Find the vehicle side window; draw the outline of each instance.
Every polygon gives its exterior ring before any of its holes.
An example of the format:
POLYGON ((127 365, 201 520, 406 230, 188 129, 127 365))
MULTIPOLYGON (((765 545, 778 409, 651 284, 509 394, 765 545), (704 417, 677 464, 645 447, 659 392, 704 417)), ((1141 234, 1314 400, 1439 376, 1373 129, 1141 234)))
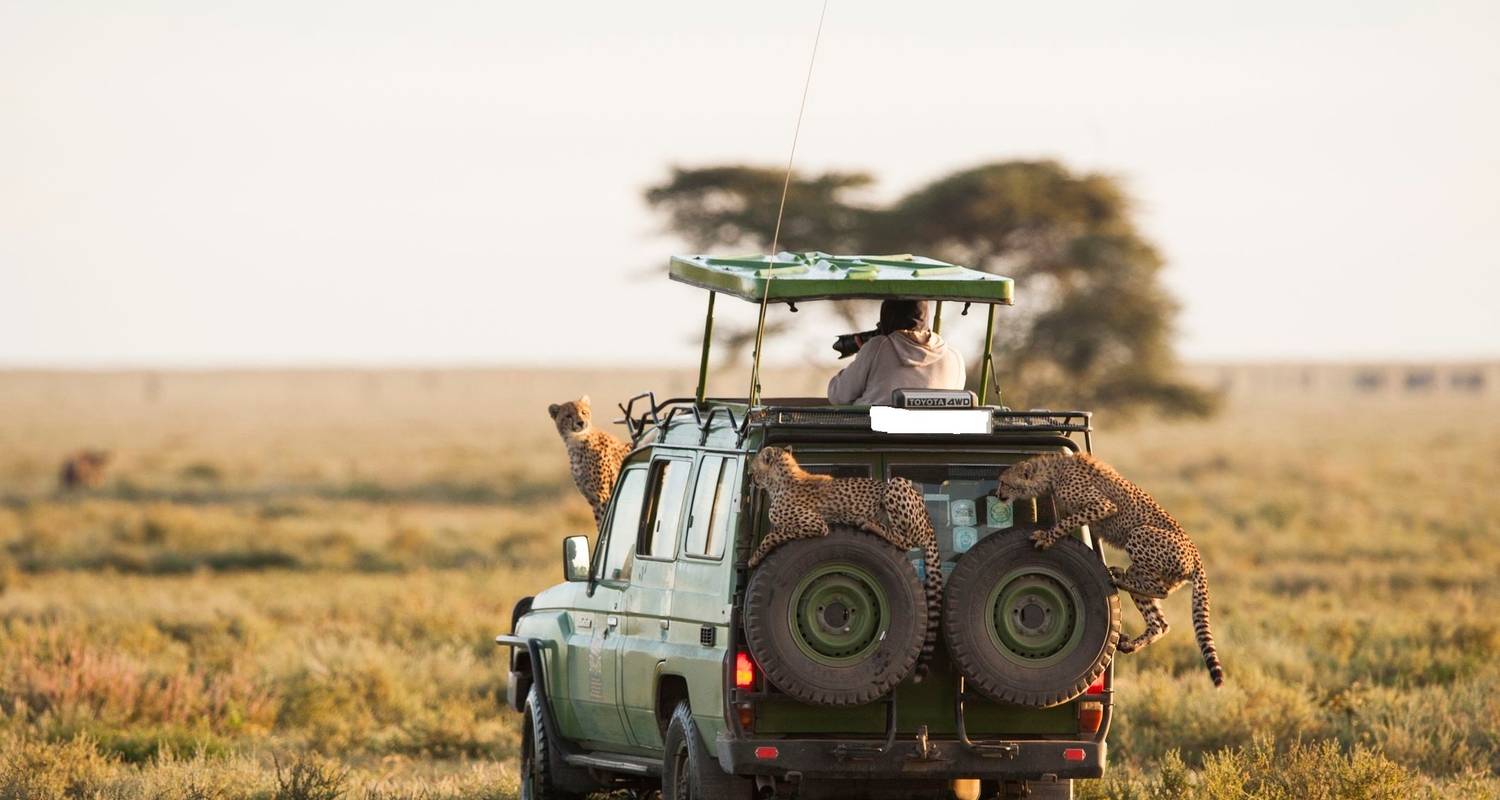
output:
POLYGON ((659 559, 671 559, 675 554, 676 541, 682 514, 687 485, 692 466, 690 461, 666 459, 655 462, 652 467, 653 478, 649 514, 641 530, 636 549, 638 555, 659 559))
POLYGON ((717 559, 723 556, 727 535, 730 511, 735 502, 738 465, 736 461, 720 456, 706 456, 702 461, 695 490, 685 550, 687 555, 717 559))
POLYGON ((627 469, 613 498, 613 510, 605 543, 605 555, 599 577, 604 580, 629 580, 633 558, 633 549, 640 527, 646 483, 647 469, 642 466, 627 469))

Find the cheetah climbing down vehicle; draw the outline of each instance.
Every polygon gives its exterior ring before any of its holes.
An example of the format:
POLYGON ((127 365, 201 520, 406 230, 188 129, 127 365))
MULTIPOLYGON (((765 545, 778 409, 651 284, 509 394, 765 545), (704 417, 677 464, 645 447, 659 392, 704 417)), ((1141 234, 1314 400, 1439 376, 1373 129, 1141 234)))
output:
POLYGON ((1147 625, 1141 636, 1118 642, 1117 653, 1136 652, 1165 635, 1169 627, 1159 603, 1186 581, 1193 582, 1192 605, 1196 638, 1214 685, 1223 685, 1224 675, 1209 624, 1209 587, 1199 552, 1178 523, 1152 497, 1103 462, 1087 454, 1071 455, 1033 456, 1001 472, 996 496, 1007 503, 1051 493, 1060 516, 1055 524, 1030 535, 1038 549, 1047 549, 1072 530, 1084 525, 1105 542, 1123 549, 1132 558, 1129 569, 1108 568, 1116 587, 1131 594, 1147 625))
POLYGON ((590 398, 586 394, 578 400, 549 405, 548 412, 566 446, 569 458, 570 469, 575 485, 592 507, 596 529, 601 522, 623 461, 630 451, 630 446, 606 432, 592 427, 590 398))
POLYGON ((903 550, 922 548, 926 575, 924 587, 928 628, 915 673, 918 681, 927 674, 940 625, 943 577, 936 537, 921 492, 907 479, 838 478, 810 473, 802 469, 791 452, 783 448, 770 446, 762 448, 750 465, 751 479, 770 494, 769 528, 748 562, 753 569, 772 549, 796 539, 829 536, 830 525, 845 525, 874 534, 903 550))

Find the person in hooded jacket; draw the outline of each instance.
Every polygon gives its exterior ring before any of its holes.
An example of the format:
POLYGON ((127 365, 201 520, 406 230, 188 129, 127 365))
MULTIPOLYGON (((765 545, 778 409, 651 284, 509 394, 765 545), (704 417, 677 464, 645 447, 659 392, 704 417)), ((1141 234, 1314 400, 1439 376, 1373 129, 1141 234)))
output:
POLYGON ((877 334, 860 348, 852 363, 833 377, 828 384, 828 400, 835 405, 881 405, 890 403, 893 389, 965 389, 966 369, 963 357, 927 325, 927 303, 911 300, 887 300, 882 302, 877 334))

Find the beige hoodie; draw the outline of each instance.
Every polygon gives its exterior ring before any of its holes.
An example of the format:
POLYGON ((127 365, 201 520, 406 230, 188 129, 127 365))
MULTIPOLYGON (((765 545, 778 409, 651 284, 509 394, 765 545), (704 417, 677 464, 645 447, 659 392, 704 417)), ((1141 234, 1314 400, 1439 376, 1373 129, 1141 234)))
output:
POLYGON ((961 354, 946 345, 938 334, 929 330, 903 330, 888 336, 875 336, 859 350, 852 363, 833 377, 828 384, 828 399, 834 405, 888 405, 891 401, 892 390, 900 388, 964 389, 966 380, 966 369, 961 354))

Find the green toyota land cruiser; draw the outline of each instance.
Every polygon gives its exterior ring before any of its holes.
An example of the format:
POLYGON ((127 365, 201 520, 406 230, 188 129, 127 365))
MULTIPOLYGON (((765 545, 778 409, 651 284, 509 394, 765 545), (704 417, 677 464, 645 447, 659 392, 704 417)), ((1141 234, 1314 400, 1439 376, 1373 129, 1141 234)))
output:
POLYGON ((746 258, 677 257, 670 277, 710 291, 697 396, 659 401, 648 393, 621 405, 632 443, 592 551, 584 535, 563 541, 565 581, 517 604, 509 633, 496 638, 510 653, 507 702, 523 716, 522 797, 562 798, 615 789, 661 790, 664 798, 837 797, 1071 797, 1072 780, 1102 775, 1111 710, 1112 658, 1120 630, 1119 605, 1098 546, 1084 528, 1045 552, 1033 548, 1025 532, 1056 519, 1050 498, 1005 505, 992 496, 1000 469, 1028 455, 1090 448, 1090 417, 1079 411, 1012 411, 990 403, 995 307, 1012 303, 1012 281, 1002 277, 914 256, 832 256, 817 252, 746 258), (820 398, 761 398, 758 384, 760 340, 767 307, 824 299, 892 297, 933 300, 937 328, 944 307, 985 305, 989 320, 979 392, 898 391, 890 406, 832 406, 820 398), (920 549, 904 554, 868 534, 837 528, 826 538, 786 543, 754 571, 745 562, 765 529, 767 497, 749 482, 748 462, 763 445, 789 446, 807 470, 830 475, 910 479, 923 491, 943 562, 924 564, 920 549), (761 304, 761 327, 747 398, 704 397, 714 298, 720 293, 761 304), (940 644, 926 679, 889 674, 892 664, 911 664, 927 632, 922 579, 928 568, 946 573, 940 644))

